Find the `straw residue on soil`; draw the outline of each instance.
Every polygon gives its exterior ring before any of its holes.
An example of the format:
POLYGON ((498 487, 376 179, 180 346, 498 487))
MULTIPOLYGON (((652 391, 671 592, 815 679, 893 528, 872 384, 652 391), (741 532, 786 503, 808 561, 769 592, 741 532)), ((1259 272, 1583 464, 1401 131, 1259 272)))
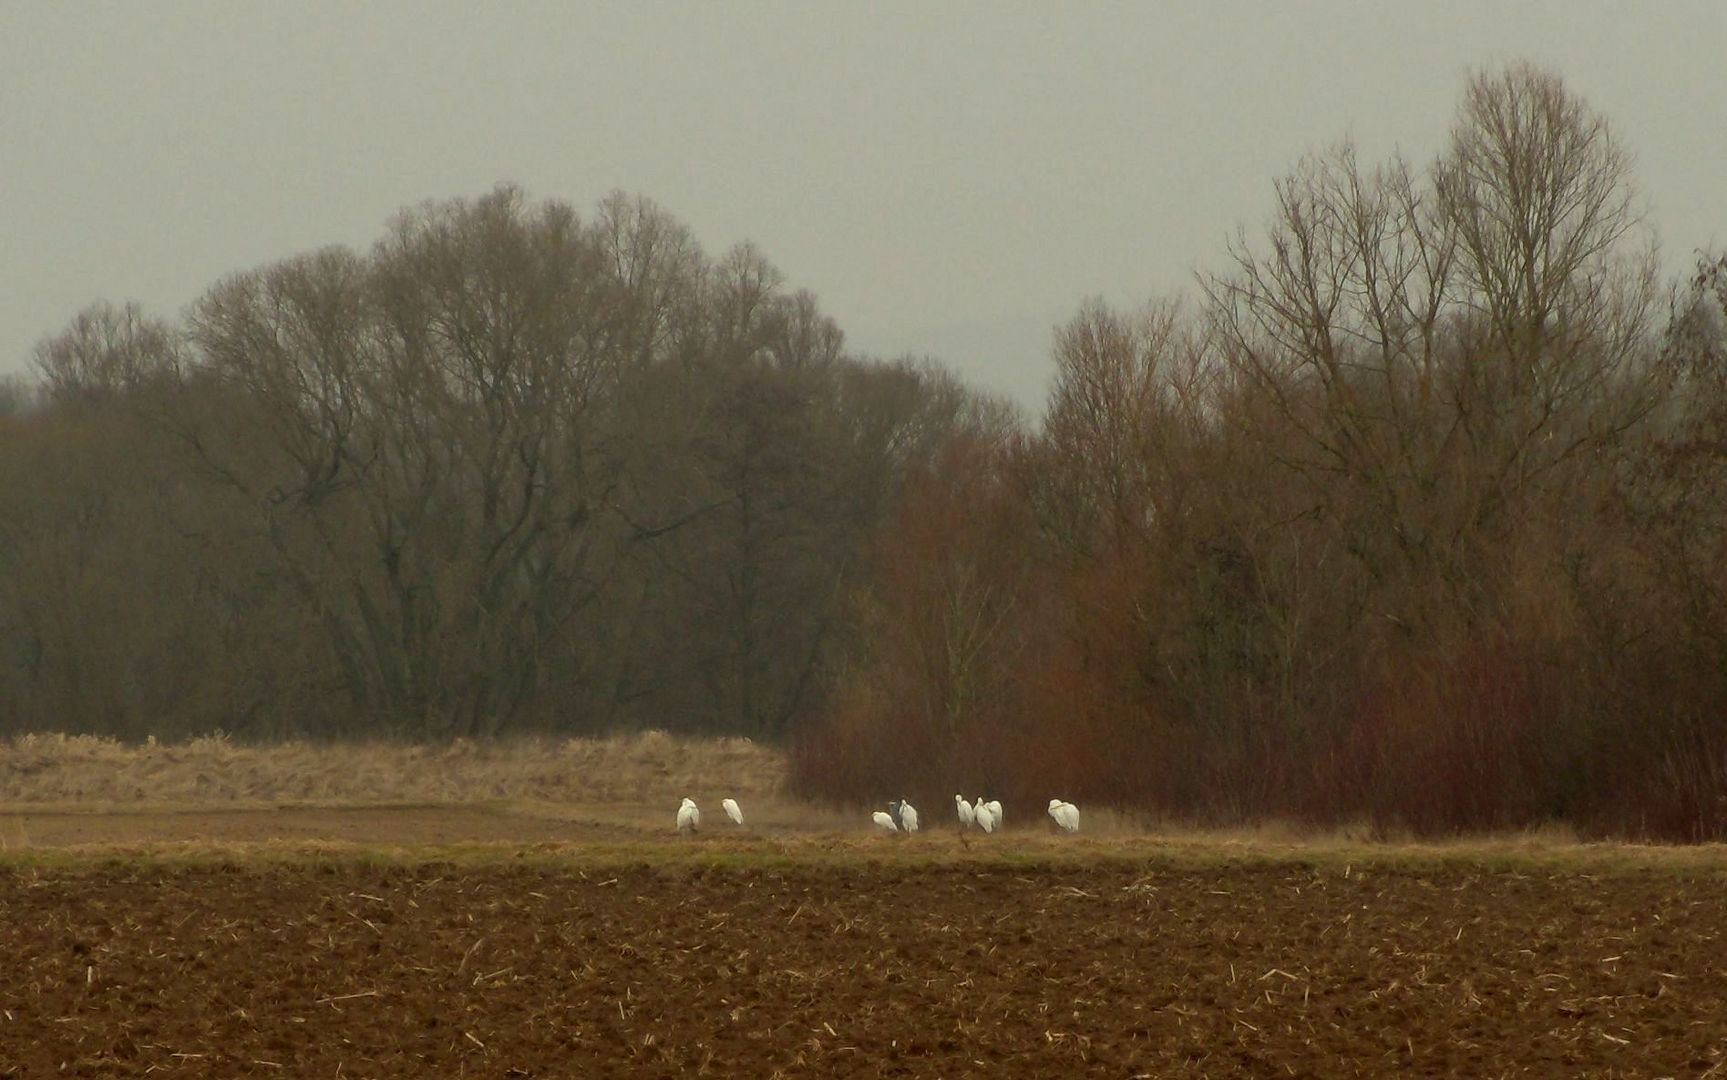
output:
POLYGON ((172 867, 122 861, 63 869, 27 865, 0 872, 0 1075, 604 1076, 1149 1075, 1302 1075, 1695 1074, 1721 1066, 1727 1030, 1722 940, 1727 896, 1715 876, 1632 872, 1606 879, 1444 867, 1425 872, 1276 863, 1187 867, 1162 863, 892 865, 861 858, 851 867, 619 863, 615 866, 378 866, 341 860, 172 867))

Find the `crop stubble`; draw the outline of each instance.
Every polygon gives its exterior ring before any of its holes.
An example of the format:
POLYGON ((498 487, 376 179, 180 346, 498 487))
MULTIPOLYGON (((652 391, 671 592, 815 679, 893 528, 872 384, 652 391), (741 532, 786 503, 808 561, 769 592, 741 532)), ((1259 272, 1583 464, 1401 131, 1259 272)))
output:
POLYGON ((1699 1075, 1721 1066, 1726 1035, 1721 939, 1727 908, 1718 877, 1637 871, 1606 875, 1524 874, 1460 866, 1423 872, 1267 863, 1197 868, 1155 863, 897 866, 863 858, 844 866, 712 866, 699 862, 594 866, 230 862, 174 868, 117 861, 90 867, 0 869, 0 1076, 845 1076, 1556 1075, 1699 1075))

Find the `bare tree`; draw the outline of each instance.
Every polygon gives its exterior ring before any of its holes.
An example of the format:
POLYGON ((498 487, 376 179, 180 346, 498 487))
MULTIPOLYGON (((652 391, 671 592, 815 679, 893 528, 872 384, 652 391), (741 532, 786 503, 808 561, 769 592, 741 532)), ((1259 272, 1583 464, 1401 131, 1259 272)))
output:
POLYGON ((503 187, 481 200, 428 205, 403 214, 369 258, 330 251, 231 279, 198 304, 192 330, 208 372, 256 412, 277 465, 251 460, 232 437, 220 446, 194 431, 208 464, 251 499, 286 566, 325 621, 332 649, 356 704, 413 731, 478 734, 495 731, 533 701, 551 649, 600 586, 595 562, 616 546, 617 436, 607 413, 624 370, 654 361, 676 331, 671 305, 690 249, 652 207, 614 200, 592 228, 561 203, 530 207, 518 190, 503 187))
POLYGON ((1712 442, 1717 453, 1727 453, 1727 441, 1721 440, 1721 426, 1727 422, 1727 255, 1699 254, 1693 273, 1670 297, 1668 322, 1662 347, 1663 364, 1675 385, 1678 414, 1667 420, 1685 439, 1712 442))
POLYGON ((1482 393, 1465 426, 1485 460, 1490 509, 1517 505, 1525 488, 1583 455, 1612 448, 1657 405, 1664 383, 1654 356, 1657 257, 1653 235, 1642 219, 1629 156, 1603 117, 1566 89, 1561 80, 1526 63, 1478 75, 1469 83, 1448 150, 1433 167, 1433 184, 1442 217, 1457 240, 1458 270, 1452 294, 1465 312, 1461 342, 1482 393))
POLYGON ((1614 443, 1653 406, 1657 384, 1649 359, 1653 258, 1637 215, 1625 156, 1602 121, 1551 76, 1521 66, 1472 80, 1449 148, 1423 182, 1402 161, 1368 174, 1348 146, 1311 161, 1278 185, 1279 209, 1266 253, 1237 244, 1234 272, 1206 281, 1213 317, 1232 369, 1300 439, 1266 444, 1284 465, 1311 482, 1322 509, 1351 529, 1346 545, 1381 576, 1399 566, 1449 582, 1456 600, 1477 589, 1495 536, 1533 506, 1532 493, 1563 480, 1562 466, 1614 443))
POLYGON ((1522 62, 1497 73, 1482 72, 1470 80, 1447 151, 1436 164, 1432 175, 1441 213, 1458 246, 1458 299, 1484 318, 1490 338, 1533 392, 1560 398, 1599 386, 1647 344, 1647 309, 1653 297, 1654 244, 1643 225, 1631 176, 1631 159, 1603 117, 1566 89, 1559 77, 1522 62))
POLYGON ((0 376, 0 419, 25 415, 35 407, 38 395, 38 385, 23 375, 0 376))
POLYGON ((94 303, 78 313, 62 332, 41 342, 35 349, 32 364, 44 396, 57 403, 85 400, 112 399, 176 377, 184 362, 179 334, 164 321, 147 315, 135 302, 119 306, 105 301, 94 303))
MULTIPOLYGON (((1045 493, 1056 502, 1044 512, 1045 527, 1060 532, 1102 528, 1105 541, 1116 548, 1143 542, 1152 534, 1174 527, 1185 493, 1178 463, 1204 426, 1206 387, 1212 373, 1207 339, 1188 323, 1178 303, 1154 304, 1132 314, 1117 313, 1099 301, 1090 301, 1055 336, 1056 379, 1042 427, 1061 483, 1045 493)), ((1067 542, 1084 545, 1095 538, 1073 535, 1067 542)))
MULTIPOLYGON (((1350 146, 1308 161, 1277 184, 1278 210, 1264 255, 1240 240, 1232 249, 1235 272, 1206 279, 1212 317, 1232 373, 1247 393, 1265 403, 1278 419, 1278 427, 1245 432, 1263 437, 1274 459, 1328 491, 1338 477, 1376 509, 1369 531, 1397 537, 1406 548, 1423 542, 1405 508, 1406 487, 1431 488, 1444 468, 1458 432, 1446 416, 1447 360, 1443 319, 1455 248, 1405 164, 1397 160, 1378 172, 1363 173, 1350 146), (1274 433, 1285 427, 1300 437, 1291 443, 1279 440, 1274 433)), ((1356 549, 1371 560, 1373 547, 1363 542, 1356 549)))

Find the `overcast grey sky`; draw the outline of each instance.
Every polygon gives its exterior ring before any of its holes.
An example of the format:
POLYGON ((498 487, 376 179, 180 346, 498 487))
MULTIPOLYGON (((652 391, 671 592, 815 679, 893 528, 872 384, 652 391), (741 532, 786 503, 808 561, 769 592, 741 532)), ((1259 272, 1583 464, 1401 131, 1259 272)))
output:
POLYGON ((744 3, 663 5, 152 2, 117 4, 0 1, 0 372, 23 369, 31 347, 94 298, 131 299, 171 317, 223 274, 331 243, 368 246, 397 208, 426 198, 481 194, 502 179, 586 209, 613 187, 648 195, 690 226, 710 253, 749 238, 798 286, 814 290, 860 352, 929 354, 1036 407, 1049 377, 1049 332, 1089 294, 1126 305, 1189 286, 1195 268, 1215 267, 1228 234, 1266 221, 1273 181, 1305 152, 1352 135, 1369 161, 1398 149, 1423 160, 1440 148, 1470 69, 1522 57, 1550 67, 1610 118, 1631 148, 1671 268, 1695 248, 1727 241, 1727 3, 1461 3, 907 4, 744 3))

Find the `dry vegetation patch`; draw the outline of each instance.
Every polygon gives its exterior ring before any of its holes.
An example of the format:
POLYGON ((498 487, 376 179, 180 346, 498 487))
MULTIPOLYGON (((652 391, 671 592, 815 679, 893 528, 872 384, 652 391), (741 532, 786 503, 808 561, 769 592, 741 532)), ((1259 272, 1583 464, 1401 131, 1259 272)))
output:
POLYGON ((595 803, 652 801, 671 791, 724 791, 741 799, 768 796, 781 787, 785 766, 780 752, 741 738, 676 739, 659 732, 599 739, 513 740, 485 743, 462 740, 440 746, 387 743, 285 743, 247 746, 216 735, 177 744, 127 744, 105 737, 31 734, 0 741, 0 804, 83 804, 92 806, 317 803, 463 803, 504 800, 595 803))

